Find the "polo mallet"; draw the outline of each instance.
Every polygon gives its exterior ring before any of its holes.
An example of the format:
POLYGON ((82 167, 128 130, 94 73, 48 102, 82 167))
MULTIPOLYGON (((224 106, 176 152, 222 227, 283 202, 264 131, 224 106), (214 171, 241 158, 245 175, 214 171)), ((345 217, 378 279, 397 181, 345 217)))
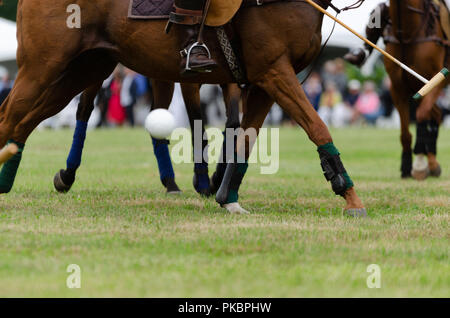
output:
POLYGON ((19 150, 17 145, 13 143, 10 143, 10 144, 3 148, 0 152, 0 165, 4 164, 6 162, 11 159, 14 155, 18 153, 19 150))
POLYGON ((345 28, 378 51, 393 62, 425 84, 419 92, 414 95, 413 99, 417 101, 421 99, 442 83, 447 78, 449 74, 449 70, 446 68, 444 68, 436 75, 430 80, 428 80, 419 74, 387 52, 379 47, 347 25, 332 15, 320 6, 311 0, 304 0, 312 6, 336 22, 345 28))

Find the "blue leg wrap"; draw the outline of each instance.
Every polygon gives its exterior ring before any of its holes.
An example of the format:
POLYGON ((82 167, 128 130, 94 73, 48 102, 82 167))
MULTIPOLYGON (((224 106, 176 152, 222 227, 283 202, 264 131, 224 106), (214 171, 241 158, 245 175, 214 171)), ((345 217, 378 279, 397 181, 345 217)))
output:
POLYGON ((175 178, 175 176, 169 152, 168 141, 166 140, 159 140, 152 137, 152 140, 154 151, 157 161, 160 174, 161 181, 167 178, 175 178))
POLYGON ((79 167, 81 163, 82 153, 86 136, 87 122, 77 120, 75 131, 74 133, 72 146, 69 155, 67 159, 67 170, 72 171, 76 171, 79 167))
POLYGON ((208 163, 195 163, 194 172, 196 175, 196 182, 195 187, 197 191, 208 189, 210 188, 210 182, 208 174, 208 163))

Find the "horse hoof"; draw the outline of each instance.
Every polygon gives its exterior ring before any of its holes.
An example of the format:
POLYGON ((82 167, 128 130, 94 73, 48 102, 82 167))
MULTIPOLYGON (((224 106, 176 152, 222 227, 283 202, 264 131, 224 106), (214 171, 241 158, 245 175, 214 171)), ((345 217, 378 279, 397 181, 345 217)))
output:
POLYGON ((63 170, 58 171, 54 177, 54 186, 56 190, 60 193, 66 193, 69 191, 70 191, 72 184, 68 185, 65 184, 63 180, 61 175, 63 172, 63 170))
POLYGON ((201 196, 206 197, 210 197, 211 195, 211 191, 208 189, 199 189, 201 190, 197 190, 197 191, 201 196))
POLYGON ((414 179, 418 180, 419 181, 425 180, 429 175, 429 167, 427 159, 425 155, 421 154, 420 154, 416 156, 416 157, 413 164, 413 168, 411 173, 414 179))
POLYGON ((433 177, 440 177, 442 173, 442 170, 440 165, 439 165, 434 169, 430 169, 429 175, 433 177))
POLYGON ((426 179, 429 175, 430 173, 428 169, 424 170, 414 170, 413 168, 411 175, 412 173, 412 177, 418 181, 422 181, 426 179))
POLYGON ((242 208, 239 203, 235 202, 234 203, 224 204, 223 206, 229 213, 234 214, 250 214, 250 212, 242 208))
POLYGON ((345 214, 348 216, 356 218, 363 217, 367 217, 367 212, 365 208, 352 208, 354 209, 349 209, 345 210, 345 214))
POLYGON ((166 178, 163 183, 166 188, 167 192, 166 193, 170 195, 174 195, 181 194, 182 192, 178 186, 173 178, 166 178))
POLYGON ((202 196, 207 197, 211 196, 210 184, 210 180, 207 174, 199 174, 195 173, 193 177, 193 184, 194 188, 198 194, 199 193, 202 196))
POLYGON ((411 172, 407 173, 402 173, 401 178, 403 179, 407 179, 412 178, 411 172))

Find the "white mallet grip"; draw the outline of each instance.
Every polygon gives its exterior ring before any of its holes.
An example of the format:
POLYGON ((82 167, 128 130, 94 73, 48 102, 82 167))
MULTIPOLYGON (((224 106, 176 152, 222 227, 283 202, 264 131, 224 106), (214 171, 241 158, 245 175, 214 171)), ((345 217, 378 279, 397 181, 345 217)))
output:
POLYGON ((413 98, 417 101, 421 99, 429 93, 435 88, 440 85, 443 81, 445 81, 449 74, 449 69, 445 68, 442 70, 429 81, 419 92, 415 94, 413 98))
POLYGON ((10 144, 0 151, 0 165, 4 164, 6 162, 10 159, 16 154, 17 154, 19 150, 17 145, 13 143, 10 144))

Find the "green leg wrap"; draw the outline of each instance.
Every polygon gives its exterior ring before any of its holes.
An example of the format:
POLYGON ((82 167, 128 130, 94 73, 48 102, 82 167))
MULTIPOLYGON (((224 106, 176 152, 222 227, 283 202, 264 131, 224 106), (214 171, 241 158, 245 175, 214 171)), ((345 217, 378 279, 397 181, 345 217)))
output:
POLYGON ((22 157, 22 153, 25 145, 22 143, 16 142, 10 139, 7 144, 14 143, 18 146, 19 150, 17 154, 15 155, 8 161, 4 164, 0 173, 0 193, 9 193, 12 189, 17 172, 22 157))
POLYGON ((230 184, 230 188, 226 204, 231 203, 238 202, 239 195, 238 194, 239 188, 245 175, 248 168, 248 163, 247 161, 243 162, 241 162, 245 160, 238 161, 238 159, 236 164, 235 171, 232 176, 230 184))
POLYGON ((235 162, 226 164, 227 165, 222 183, 216 194, 216 201, 221 205, 238 202, 238 191, 246 172, 248 168, 248 162, 243 160, 235 160, 235 162))
POLYGON ((343 195, 345 191, 354 186, 354 184, 344 167, 340 158, 340 154, 338 150, 332 142, 318 147, 318 151, 320 156, 322 166, 326 179, 331 182, 334 192, 339 195, 343 195))

